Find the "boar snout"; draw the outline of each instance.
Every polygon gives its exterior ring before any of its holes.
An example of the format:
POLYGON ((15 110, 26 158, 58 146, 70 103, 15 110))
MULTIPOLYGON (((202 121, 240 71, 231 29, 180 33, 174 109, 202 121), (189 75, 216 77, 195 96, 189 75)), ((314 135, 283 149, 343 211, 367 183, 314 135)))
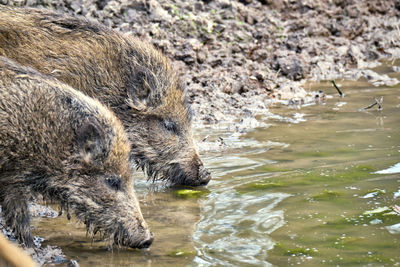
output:
POLYGON ((198 156, 195 156, 193 160, 185 167, 182 170, 184 174, 185 179, 183 184, 191 186, 203 186, 208 184, 208 183, 211 179, 211 175, 209 171, 205 168, 202 162, 198 156))
POLYGON ((199 166, 198 177, 200 185, 207 185, 208 183, 211 179, 211 175, 209 171, 205 168, 203 164, 202 164, 199 166))
POLYGON ((196 155, 192 161, 191 167, 195 170, 196 176, 193 180, 193 184, 191 185, 199 186, 199 185, 203 186, 208 184, 208 183, 211 179, 211 175, 209 171, 204 166, 198 155, 196 153, 196 155))
POLYGON ((132 240, 131 238, 127 237, 126 238, 122 243, 124 245, 132 248, 136 248, 141 249, 150 247, 150 246, 154 240, 154 234, 151 232, 147 231, 147 232, 143 238, 142 240, 132 240))
POLYGON ((146 227, 139 226, 135 229, 132 225, 127 226, 130 228, 124 228, 124 226, 120 225, 117 231, 114 235, 114 244, 125 246, 128 247, 141 249, 150 247, 150 246, 154 240, 154 234, 146 227), (133 232, 130 231, 133 230, 133 232))
POLYGON ((142 249, 143 248, 147 248, 151 245, 154 240, 154 234, 151 232, 150 232, 147 238, 141 242, 139 243, 138 248, 142 249))

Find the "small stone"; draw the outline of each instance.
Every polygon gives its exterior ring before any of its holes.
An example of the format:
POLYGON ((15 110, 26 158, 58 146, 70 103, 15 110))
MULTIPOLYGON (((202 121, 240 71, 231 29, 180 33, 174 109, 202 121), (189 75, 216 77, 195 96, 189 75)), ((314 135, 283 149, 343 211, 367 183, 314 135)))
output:
POLYGON ((160 6, 158 6, 153 10, 152 11, 150 17, 151 20, 157 22, 166 22, 171 23, 172 21, 172 16, 164 9, 160 6))
POLYGON ((207 58, 207 55, 205 51, 201 50, 197 52, 197 62, 201 64, 205 62, 207 58))

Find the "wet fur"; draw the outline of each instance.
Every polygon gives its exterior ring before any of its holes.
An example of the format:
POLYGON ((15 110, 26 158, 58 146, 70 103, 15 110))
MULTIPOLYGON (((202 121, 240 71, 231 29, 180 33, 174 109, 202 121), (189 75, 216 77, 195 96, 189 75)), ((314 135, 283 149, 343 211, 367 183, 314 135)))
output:
POLYGON ((86 224, 88 232, 92 234, 100 231, 109 242, 134 247, 147 247, 153 238, 142 216, 137 199, 134 194, 129 157, 130 146, 121 123, 109 110, 97 101, 77 91, 53 78, 44 76, 33 69, 24 67, 4 57, 0 57, 0 203, 6 223, 14 232, 19 241, 28 246, 33 245, 30 229, 30 221, 27 202, 31 197, 40 194, 47 200, 57 203, 65 210, 73 212, 77 218, 86 224), (115 181, 119 181, 117 188, 115 181))
POLYGON ((13 59, 23 65, 30 66, 45 74, 50 75, 99 100, 111 108, 124 124, 131 142, 131 157, 138 167, 143 169, 151 180, 162 179, 168 181, 172 184, 199 185, 207 184, 211 177, 209 172, 205 169, 193 142, 191 130, 191 111, 186 99, 186 94, 168 59, 151 45, 132 36, 119 33, 100 24, 81 17, 77 18, 42 9, 16 8, 0 5, 0 54, 13 59))

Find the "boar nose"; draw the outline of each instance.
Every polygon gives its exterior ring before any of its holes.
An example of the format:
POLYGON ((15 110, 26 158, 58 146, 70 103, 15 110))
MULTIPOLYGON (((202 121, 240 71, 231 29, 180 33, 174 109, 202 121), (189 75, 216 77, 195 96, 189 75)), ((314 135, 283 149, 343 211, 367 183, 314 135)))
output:
POLYGON ((201 164, 199 167, 199 173, 198 171, 200 185, 207 185, 208 183, 211 179, 211 175, 209 171, 201 164))
POLYGON ((146 248, 150 247, 150 246, 154 240, 154 235, 151 231, 150 233, 146 239, 141 242, 138 246, 138 248, 143 249, 141 248, 146 248))

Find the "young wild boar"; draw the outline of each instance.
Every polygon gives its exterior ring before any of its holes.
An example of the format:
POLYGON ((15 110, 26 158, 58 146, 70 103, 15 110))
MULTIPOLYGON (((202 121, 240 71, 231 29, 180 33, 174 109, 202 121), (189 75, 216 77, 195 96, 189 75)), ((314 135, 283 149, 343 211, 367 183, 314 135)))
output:
POLYGON ((15 8, 0 5, 0 54, 13 59, 21 64, 33 67, 42 73, 50 75, 95 98, 110 107, 123 122, 131 142, 131 159, 148 174, 149 179, 160 179, 167 180, 174 185, 206 185, 211 178, 209 171, 204 167, 193 142, 191 131, 191 113, 185 96, 185 92, 177 76, 172 69, 169 60, 151 45, 131 36, 117 32, 97 23, 81 18, 72 17, 46 10, 27 8, 15 8))
POLYGON ((89 233, 100 232, 110 243, 137 248, 149 247, 153 240, 153 236, 143 218, 136 198, 133 191, 133 182, 129 159, 129 144, 123 130, 123 126, 113 114, 96 100, 90 98, 53 78, 47 77, 32 69, 23 67, 4 57, 0 57, 0 203, 6 224, 13 230, 18 240, 28 246, 32 246, 33 242, 30 232, 30 221, 26 202, 36 194, 40 194, 46 199, 57 202, 67 211, 71 210, 85 224, 89 233))

